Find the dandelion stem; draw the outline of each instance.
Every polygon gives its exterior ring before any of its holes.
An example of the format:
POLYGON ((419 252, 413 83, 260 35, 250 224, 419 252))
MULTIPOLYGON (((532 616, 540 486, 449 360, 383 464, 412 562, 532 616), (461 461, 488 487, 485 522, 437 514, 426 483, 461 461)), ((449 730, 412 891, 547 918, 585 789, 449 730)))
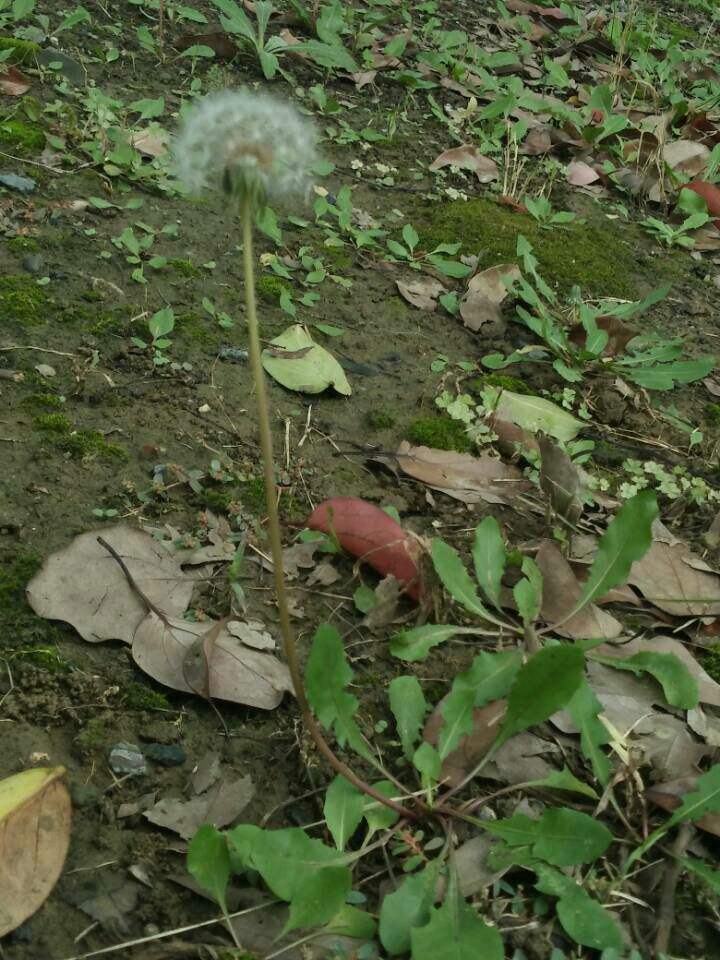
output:
MULTIPOLYGON (((308 702, 298 657, 293 628, 290 621, 283 567, 283 549, 277 505, 277 493, 271 429, 264 371, 262 366, 260 341, 256 308, 253 241, 253 210, 250 195, 242 200, 241 210, 243 245, 243 261, 247 320, 249 341, 249 361, 255 385, 260 441, 263 461, 269 537, 282 642, 295 694, 304 723, 320 752, 337 772, 343 776, 358 789, 406 818, 418 820, 417 813, 388 798, 358 777, 346 764, 337 757, 323 736, 308 702)), ((429 812, 423 805, 423 812, 429 812)))

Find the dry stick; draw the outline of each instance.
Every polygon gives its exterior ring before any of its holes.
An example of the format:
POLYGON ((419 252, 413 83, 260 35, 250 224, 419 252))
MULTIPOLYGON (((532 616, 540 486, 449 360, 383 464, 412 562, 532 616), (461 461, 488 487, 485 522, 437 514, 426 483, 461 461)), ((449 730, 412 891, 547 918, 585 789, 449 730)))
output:
POLYGON ((658 922, 654 950, 657 957, 668 953, 669 943, 675 917, 675 903, 677 884, 683 868, 682 859, 692 838, 694 831, 692 823, 686 822, 681 824, 671 851, 673 861, 668 864, 663 883, 658 913, 658 922))
MULTIPOLYGON (((290 621, 283 569, 283 552, 276 498, 276 489, 270 418, 261 357, 261 350, 255 299, 252 225, 252 206, 249 198, 245 198, 242 204, 241 215, 243 231, 243 257, 249 348, 249 360, 255 384, 261 450, 263 461, 268 524, 267 528, 270 544, 277 603, 283 647, 302 719, 319 751, 334 769, 358 789, 411 821, 418 820, 418 813, 388 798, 358 777, 351 768, 338 758, 325 740, 313 714, 306 694, 293 631, 290 621)), ((431 813, 428 806, 418 803, 423 814, 431 813)))

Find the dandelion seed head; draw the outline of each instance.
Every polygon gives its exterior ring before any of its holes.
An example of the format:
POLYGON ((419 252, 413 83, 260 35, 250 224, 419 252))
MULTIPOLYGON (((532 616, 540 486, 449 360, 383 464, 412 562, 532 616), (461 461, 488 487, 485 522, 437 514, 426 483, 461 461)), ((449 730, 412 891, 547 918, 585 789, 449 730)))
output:
POLYGON ((179 178, 194 195, 211 190, 222 190, 228 193, 238 193, 248 189, 262 197, 285 198, 305 192, 309 186, 310 169, 317 159, 315 133, 311 122, 302 116, 293 105, 262 93, 226 90, 201 98, 186 113, 174 144, 175 169, 179 178))

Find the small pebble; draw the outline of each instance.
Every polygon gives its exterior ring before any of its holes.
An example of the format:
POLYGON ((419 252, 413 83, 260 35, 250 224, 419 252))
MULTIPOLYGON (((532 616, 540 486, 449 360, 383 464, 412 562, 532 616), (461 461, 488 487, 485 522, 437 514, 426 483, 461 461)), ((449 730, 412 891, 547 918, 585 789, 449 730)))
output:
POLYGON ((187 759, 187 755, 184 749, 180 745, 152 743, 145 748, 145 753, 148 758, 161 765, 166 766, 177 766, 183 764, 187 759))
POLYGON ((23 259, 22 264, 23 269, 28 273, 35 275, 41 274, 44 268, 43 256, 39 253, 35 253, 29 255, 23 259))
POLYGON ((109 763, 112 770, 116 773, 123 774, 142 775, 146 774, 148 769, 144 756, 137 745, 121 742, 112 747, 109 757, 109 763))

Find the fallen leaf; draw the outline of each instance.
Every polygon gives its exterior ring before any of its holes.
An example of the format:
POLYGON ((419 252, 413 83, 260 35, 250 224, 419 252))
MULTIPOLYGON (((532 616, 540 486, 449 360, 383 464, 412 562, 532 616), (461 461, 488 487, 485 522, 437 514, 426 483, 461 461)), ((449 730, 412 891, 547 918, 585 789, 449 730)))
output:
POLYGON ((340 578, 340 574, 336 567, 329 561, 325 561, 317 566, 309 575, 306 582, 308 586, 317 585, 325 587, 329 586, 336 582, 340 578))
POLYGON ((481 184, 499 180, 499 170, 495 161, 490 158, 480 154, 475 146, 468 144, 448 150, 439 155, 430 165, 429 170, 434 171, 450 165, 473 171, 481 184))
MULTIPOLYGON (((507 700, 501 699, 489 703, 480 708, 474 708, 472 715, 472 732, 461 737, 457 748, 446 757, 442 763, 440 779, 450 786, 457 786, 474 768, 487 753, 497 737, 507 706, 507 700)), ((439 737, 444 721, 442 714, 443 699, 437 705, 426 722, 423 732, 423 739, 437 748, 439 737)))
MULTIPOLYGON (((605 331, 608 335, 608 339, 602 354, 605 357, 613 357, 625 352, 627 345, 637 336, 637 332, 625 325, 619 318, 611 316, 599 316, 595 321, 598 329, 605 331)), ((582 349, 587 341, 587 331, 582 324, 578 323, 570 331, 568 339, 576 346, 582 349)))
POLYGON ((131 644, 137 628, 148 614, 147 604, 130 585, 117 562, 97 540, 101 535, 123 559, 143 593, 167 615, 179 617, 185 612, 192 596, 193 580, 185 576, 179 564, 148 534, 124 524, 120 524, 79 535, 66 547, 48 557, 40 570, 27 586, 27 597, 30 605, 39 616, 64 621, 71 624, 86 641, 93 642, 115 639, 131 644))
POLYGON ((710 150, 705 144, 692 140, 679 140, 672 142, 666 143, 662 151, 663 160, 672 170, 686 175, 692 178, 703 172, 710 154, 710 150))
POLYGON ((321 531, 337 539, 343 549, 384 576, 391 574, 404 586, 407 594, 416 599, 420 596, 421 588, 419 562, 423 549, 419 541, 403 529, 401 525, 379 507, 360 498, 352 497, 338 497, 323 502, 314 510, 307 522, 309 529, 321 531))
POLYGON ((522 429, 535 433, 542 431, 555 439, 567 442, 575 437, 584 424, 552 402, 536 396, 519 394, 498 388, 485 386, 485 393, 489 391, 495 395, 496 400, 493 410, 494 416, 500 420, 509 421, 522 429))
POLYGON ((3 71, 0 75, 0 91, 6 95, 16 97, 21 96, 29 90, 31 85, 30 80, 15 67, 11 65, 3 64, 2 67, 3 71))
POLYGON ((255 795, 255 788, 250 775, 233 781, 221 780, 204 793, 189 800, 164 798, 144 813, 144 817, 153 824, 171 830, 188 841, 202 824, 212 824, 219 828, 227 826, 237 819, 255 795))
POLYGON ((467 291, 460 303, 460 314, 466 327, 476 332, 485 324, 499 321, 502 317, 500 306, 508 295, 508 285, 521 277, 521 272, 517 264, 500 264, 476 274, 469 281, 467 291))
MULTIPOLYGON (((572 610, 582 593, 582 586, 576 578, 570 565, 554 542, 544 539, 534 559, 543 575, 542 607, 541 614, 546 623, 551 624, 561 620, 566 614, 572 610)), ((616 619, 594 604, 589 604, 567 621, 554 629, 557 634, 574 639, 615 638, 621 634, 622 626, 616 619)))
POLYGON ((627 581, 642 593, 646 600, 665 612, 678 616, 706 616, 720 614, 720 576, 681 541, 674 536, 657 520, 653 526, 653 541, 647 553, 633 564, 627 581))
POLYGON ((542 433, 537 436, 541 454, 541 464, 539 478, 539 486, 547 495, 554 511, 574 526, 580 519, 583 509, 586 476, 579 466, 572 461, 567 453, 542 433))
POLYGON ((197 795, 205 792, 219 779, 221 768, 221 758, 219 753, 209 749, 201 758, 197 763, 192 772, 191 781, 193 793, 197 795))
POLYGON ((132 654, 136 664, 153 679, 173 689, 269 710, 278 706, 285 692, 293 692, 288 668, 274 656, 245 645, 229 634, 225 625, 219 629, 221 622, 206 621, 195 623, 170 617, 165 621, 151 611, 137 628, 132 643, 132 654), (197 677, 193 676, 188 681, 186 661, 188 654, 214 629, 218 632, 207 654, 207 691, 198 687, 197 677))
POLYGON ((126 917, 136 907, 140 890, 140 886, 119 870, 101 870, 95 876, 75 875, 63 882, 63 899, 70 903, 101 924, 110 924, 120 933, 128 934, 130 925, 126 917))
POLYGON ((486 833, 471 838, 459 846, 453 853, 453 869, 457 877, 460 893, 463 898, 473 896, 496 882, 511 868, 510 864, 498 870, 491 870, 486 864, 488 854, 498 843, 497 839, 492 837, 486 833))
MULTIPOLYGON (((174 45, 175 49, 181 52, 195 46, 205 46, 211 48, 219 60, 231 60, 237 55, 238 47, 234 40, 226 33, 221 31, 202 34, 184 34, 175 41, 174 45)), ((294 37, 292 42, 297 42, 294 37)))
POLYGON ((374 82, 377 73, 377 69, 370 70, 362 71, 350 75, 355 84, 356 90, 361 90, 364 86, 374 82))
POLYGON ((266 631, 262 622, 258 621, 251 621, 245 622, 233 620, 226 623, 227 631, 234 637, 241 641, 245 645, 260 650, 272 650, 276 648, 276 642, 272 635, 266 631))
POLYGON ((363 626, 372 631, 381 629, 396 621, 398 614, 398 608, 400 600, 403 594, 402 585, 394 576, 388 575, 379 583, 374 592, 375 603, 371 610, 365 615, 362 622, 363 626))
POLYGON ((423 278, 407 283, 397 280, 396 284, 399 292, 404 299, 412 305, 419 309, 431 311, 436 310, 438 298, 447 291, 445 287, 437 280, 430 278, 423 278))
POLYGON ((2 895, 0 906, 0 938, 17 927, 36 912, 48 896, 59 878, 66 856, 70 840, 71 806, 70 796, 64 781, 65 770, 61 767, 29 769, 0 781, 0 888, 2 895))
POLYGON ((169 136, 166 132, 159 128, 150 128, 132 134, 130 138, 130 142, 133 147, 145 156, 156 157, 164 156, 168 152, 169 136))
POLYGON ((574 161, 567 166, 566 173, 566 178, 568 183, 573 186, 586 186, 595 182, 600 179, 600 175, 593 168, 583 161, 574 161))
POLYGON ((47 364, 37 364, 34 368, 38 374, 44 378, 51 378, 56 376, 56 370, 51 366, 47 364))
POLYGON ((276 337, 262 353, 262 361, 265 371, 283 386, 290 390, 313 394, 322 392, 332 386, 340 394, 347 396, 351 394, 351 389, 344 372, 337 360, 326 350, 314 342, 303 325, 296 324, 286 329, 280 336, 276 337))
POLYGON ((701 180, 695 180, 684 185, 682 189, 691 190, 703 198, 707 204, 708 212, 711 216, 718 217, 714 222, 715 226, 720 230, 720 187, 714 184, 701 180))
POLYGON ((485 503, 511 503, 518 495, 531 490, 531 485, 518 469, 489 454, 483 454, 478 457, 452 451, 437 450, 423 446, 412 447, 407 441, 402 441, 396 453, 396 459, 399 467, 406 474, 422 482, 431 488, 468 504, 485 503))
POLYGON ((519 149, 520 154, 528 156, 538 156, 549 152, 552 148, 552 140, 549 126, 540 124, 533 127, 529 132, 519 149))

